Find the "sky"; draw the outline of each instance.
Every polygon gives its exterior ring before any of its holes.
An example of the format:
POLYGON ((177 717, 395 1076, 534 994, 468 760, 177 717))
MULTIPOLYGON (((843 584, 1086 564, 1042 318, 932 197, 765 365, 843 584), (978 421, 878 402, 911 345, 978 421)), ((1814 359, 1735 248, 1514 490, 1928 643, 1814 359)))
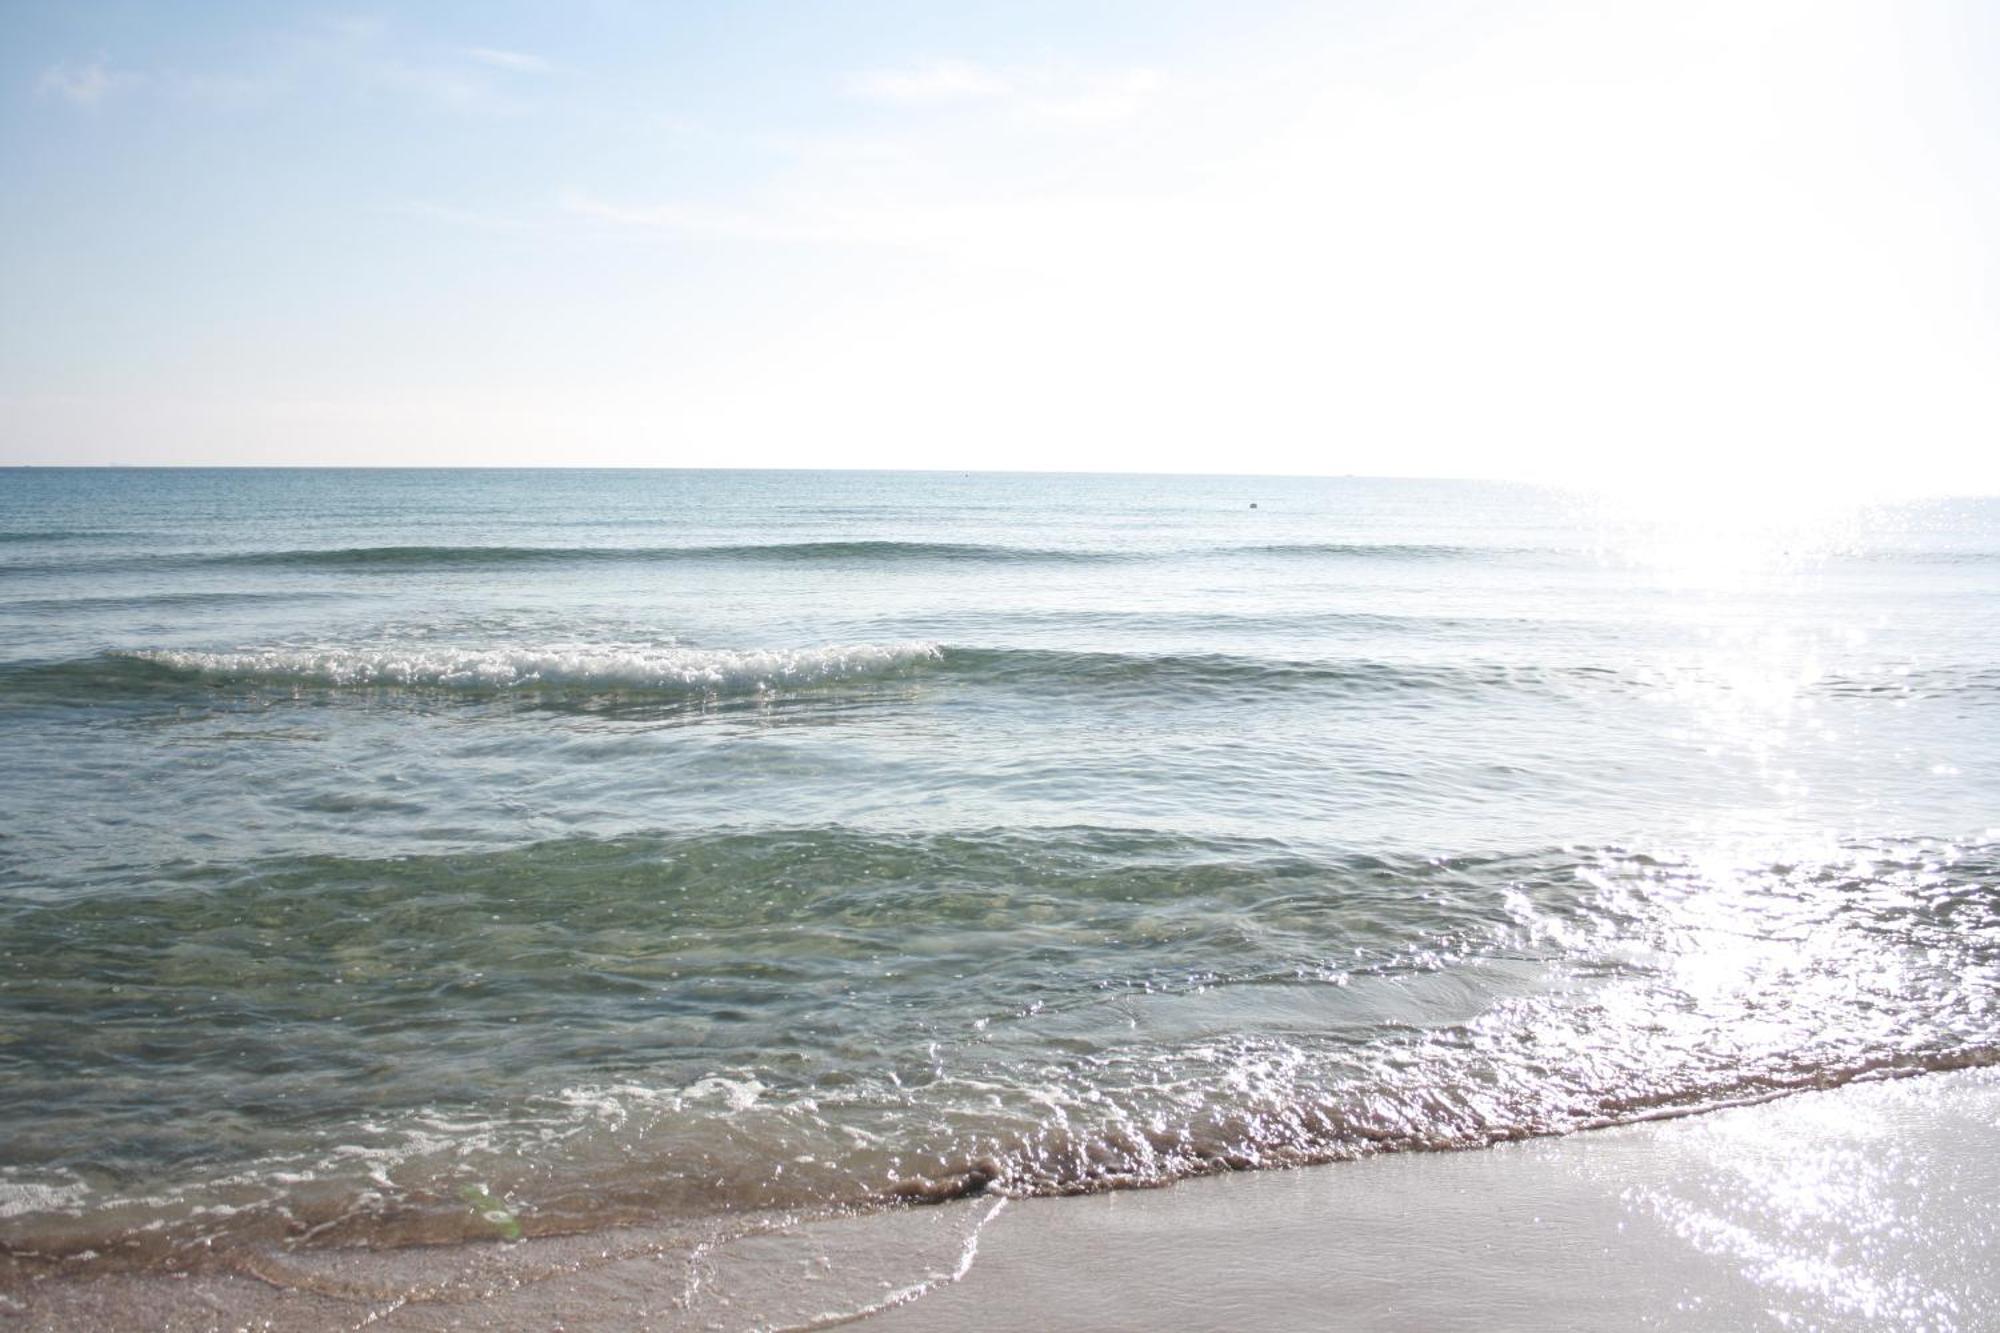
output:
POLYGON ((0 1, 0 463, 890 467, 1495 477, 1671 490, 2000 492, 2000 303, 1990 241, 2000 231, 2000 7, 1974 0, 1689 0, 1652 4, 1542 0, 908 3, 434 3, 389 7, 0 1))

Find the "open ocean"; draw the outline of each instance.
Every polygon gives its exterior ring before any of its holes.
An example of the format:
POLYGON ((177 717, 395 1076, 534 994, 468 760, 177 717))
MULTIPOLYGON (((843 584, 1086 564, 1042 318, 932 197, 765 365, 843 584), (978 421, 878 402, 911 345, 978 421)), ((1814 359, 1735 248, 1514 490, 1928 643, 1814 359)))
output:
POLYGON ((53 1274, 180 1270, 337 1248, 575 1233, 641 1222, 724 1228, 777 1210, 805 1218, 917 1199, 1084 1191, 1391 1151, 1473 1147, 1882 1076, 2000 1060, 2000 502, 1970 500, 1691 521, 1518 486, 1381 480, 755 472, 18 470, 0 471, 0 1291, 53 1274))

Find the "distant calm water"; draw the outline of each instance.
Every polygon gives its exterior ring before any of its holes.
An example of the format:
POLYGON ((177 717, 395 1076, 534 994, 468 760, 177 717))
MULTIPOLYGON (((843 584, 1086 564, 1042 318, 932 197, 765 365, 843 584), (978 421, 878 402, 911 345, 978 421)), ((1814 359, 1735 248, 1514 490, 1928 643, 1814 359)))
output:
POLYGON ((491 1237, 969 1193, 1070 1191, 1395 1149, 1470 1146, 2000 1054, 2000 504, 1981 500, 1697 524, 1514 487, 1381 481, 795 473, 0 471, 0 1251, 12 1280, 103 1265, 172 1267, 283 1247, 491 1237))

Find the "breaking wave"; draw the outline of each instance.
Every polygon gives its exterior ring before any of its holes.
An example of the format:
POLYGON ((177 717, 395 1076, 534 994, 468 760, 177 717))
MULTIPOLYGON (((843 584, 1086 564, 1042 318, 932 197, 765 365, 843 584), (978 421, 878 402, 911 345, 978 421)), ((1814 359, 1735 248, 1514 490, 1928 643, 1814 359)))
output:
POLYGON ((97 998, 18 1014, 19 1048, 71 1052, 101 1079, 45 1066, 21 1090, 72 1118, 174 1110, 109 1164, 139 1181, 154 1159, 196 1163, 209 1149, 200 1108, 218 1096, 285 1097, 337 1131, 325 1138, 276 1120, 167 1194, 129 1195, 112 1179, 79 1189, 74 1171, 105 1168, 102 1144, 57 1119, 0 1176, 0 1251, 127 1253, 138 1262, 249 1244, 390 1245, 490 1238, 495 1222, 540 1236, 666 1217, 1144 1186, 1214 1171, 1340 1160, 1388 1151, 1453 1149, 1701 1110, 1862 1079, 2000 1061, 1989 987, 2000 948, 1996 847, 1885 838, 1794 862, 1718 865, 1660 850, 1544 847, 1497 855, 1384 856, 1147 830, 1080 826, 897 834, 828 826, 560 840, 480 855, 294 858, 148 873, 94 895, 5 906, 22 988, 97 998), (355 1048, 422 1038, 425 1060, 369 1070, 366 1096, 313 1070, 361 1067, 355 1048), (151 1043, 146 1080, 119 1077, 119 1046, 82 1042, 85 1031, 151 1043), (552 1025, 528 1048, 509 1029, 529 1009, 552 1025), (865 983, 879 1002, 859 1011, 851 992, 865 983))
POLYGON ((695 693, 748 692, 877 676, 940 658, 942 649, 930 642, 847 644, 794 649, 723 650, 678 647, 558 646, 535 648, 286 648, 225 652, 146 650, 110 654, 111 659, 157 667, 173 674, 229 682, 295 683, 339 687, 393 686, 483 690, 535 688, 618 689, 695 693))
MULTIPOLYGON (((1676 694, 1690 690, 1728 691, 1739 687, 1690 667, 1634 670, 1582 663, 1560 665, 1497 661, 1404 660, 1343 656, 1294 659, 1230 653, 1151 653, 1012 646, 962 646, 912 639, 785 648, 728 649, 638 644, 286 646, 216 651, 146 648, 27 666, 0 673, 16 697, 81 703, 110 697, 170 694, 191 684, 442 691, 456 693, 632 693, 675 697, 741 695, 897 678, 920 672, 931 678, 1016 692, 1122 698, 1238 699, 1304 691, 1326 696, 1413 698, 1522 695, 1563 698, 1676 694)), ((2000 694, 2000 672, 1985 668, 1937 667, 1901 675, 1832 675, 1795 683, 1801 694, 1898 699, 1951 696, 1980 701, 2000 694)))

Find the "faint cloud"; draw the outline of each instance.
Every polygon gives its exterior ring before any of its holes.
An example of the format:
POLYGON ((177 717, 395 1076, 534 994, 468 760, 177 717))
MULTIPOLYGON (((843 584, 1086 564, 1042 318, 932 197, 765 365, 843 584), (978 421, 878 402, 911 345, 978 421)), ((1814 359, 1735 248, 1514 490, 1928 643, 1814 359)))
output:
POLYGON ((543 221, 466 209, 419 200, 391 206, 387 211, 395 215, 443 225, 498 233, 519 234, 546 230, 546 225, 543 221))
POLYGON ((286 91, 290 85, 286 77, 278 71, 260 71, 240 74, 171 74, 158 76, 155 81, 169 95, 220 110, 243 110, 262 105, 286 91))
POLYGON ((384 93, 407 98, 461 115, 516 115, 530 108, 516 93, 523 85, 507 76, 552 73, 557 67, 536 54, 487 46, 427 48, 409 43, 396 27, 376 15, 322 15, 293 29, 292 45, 294 64, 316 79, 344 79, 365 95, 384 93))
POLYGON ((843 83, 849 97, 890 105, 917 106, 978 102, 1011 108, 1024 119, 1074 124, 1111 122, 1130 118, 1142 111, 1166 82, 1160 71, 1148 69, 1084 71, 1048 65, 1000 71, 962 60, 940 60, 905 68, 868 71, 850 75, 843 83))
POLYGON ((467 57, 476 62, 493 68, 522 73, 548 73, 554 68, 547 60, 532 54, 485 47, 473 47, 466 50, 467 57))
POLYGON ((564 214, 600 225, 671 236, 800 245, 852 246, 920 252, 1024 269, 1070 264, 1081 254, 1113 254, 1134 249, 1133 238, 1150 214, 1140 201, 1060 194, 1018 200, 990 190, 983 194, 903 188, 881 198, 868 191, 775 191, 734 204, 717 205, 676 201, 647 204, 616 203, 575 190, 564 193, 559 206, 564 214))
POLYGON ((1155 230, 1144 163, 1158 164, 1146 142, 1134 142, 1128 123, 1153 110, 1167 81, 1157 70, 1131 68, 1087 69, 1050 65, 996 69, 959 60, 854 75, 844 84, 849 94, 917 112, 871 134, 826 131, 753 134, 743 144, 775 155, 761 177, 708 197, 630 200, 571 189, 558 202, 561 213, 596 225, 682 237, 890 248, 951 256, 984 265, 1066 271, 1076 254, 1131 251, 1133 237, 1155 230), (1061 135, 1065 159, 1089 168, 1049 174, 1051 135, 1061 135), (924 113, 947 104, 965 113, 940 116, 924 113))
POLYGON ((307 25, 310 31, 343 44, 360 44, 374 41, 387 31, 387 23, 381 16, 369 14, 323 14, 314 17, 307 25))
POLYGON ((896 104, 927 104, 1003 97, 1014 91, 1008 79, 967 61, 943 60, 908 68, 861 72, 848 77, 844 85, 849 95, 865 100, 896 104))
POLYGON ((862 168, 910 161, 912 145, 903 138, 871 135, 854 135, 814 131, 809 133, 793 132, 762 132, 746 136, 743 142, 758 150, 800 162, 831 168, 862 168))
POLYGON ((284 80, 275 73, 217 74, 191 74, 173 70, 138 71, 109 69, 101 60, 82 66, 58 65, 43 73, 37 87, 42 95, 59 97, 75 106, 96 107, 115 94, 142 92, 150 98, 193 103, 220 110, 240 110, 264 103, 285 87, 284 80))
POLYGON ((1129 119, 1141 112, 1165 83, 1159 71, 1136 69, 1091 77, 1025 100, 1022 107, 1028 115, 1037 119, 1070 123, 1101 123, 1129 119))
POLYGON ((468 70, 461 64, 412 63, 395 60, 377 60, 363 64, 357 71, 363 87, 381 87, 423 101, 449 112, 474 115, 511 115, 525 110, 524 105, 501 92, 489 76, 480 70, 468 70))
POLYGON ((794 219, 750 210, 724 209, 677 203, 636 206, 615 204, 579 191, 567 191, 560 197, 559 206, 565 214, 621 227, 667 231, 687 235, 783 242, 817 242, 849 239, 837 229, 815 220, 794 219))
POLYGON ((102 59, 79 65, 61 62, 45 70, 38 81, 37 90, 40 95, 58 97, 74 105, 89 107, 98 105, 115 91, 141 81, 139 76, 133 73, 111 70, 102 59))

